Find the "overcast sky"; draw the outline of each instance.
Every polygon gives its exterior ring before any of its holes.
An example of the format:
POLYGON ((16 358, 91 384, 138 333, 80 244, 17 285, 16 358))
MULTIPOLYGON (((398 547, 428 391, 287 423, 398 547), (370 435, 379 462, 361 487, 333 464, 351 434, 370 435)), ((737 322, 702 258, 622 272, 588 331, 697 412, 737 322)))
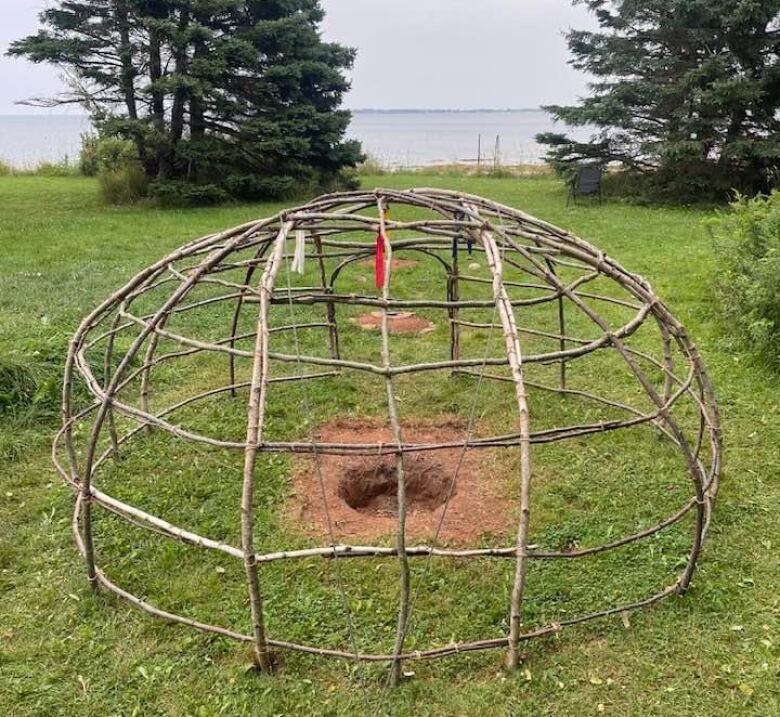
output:
MULTIPOLYGON (((345 104, 351 108, 526 108, 552 102, 569 102, 584 92, 585 79, 566 64, 567 52, 562 32, 571 27, 589 27, 594 23, 581 6, 571 7, 570 0, 322 0, 328 14, 323 29, 325 37, 359 49, 352 77, 352 89, 345 104)), ((15 105, 14 101, 27 97, 55 94, 61 86, 57 69, 0 56, 0 114, 41 111, 15 105)), ((1 0, 0 51, 4 54, 10 41, 36 31, 38 14, 48 0, 1 0)))

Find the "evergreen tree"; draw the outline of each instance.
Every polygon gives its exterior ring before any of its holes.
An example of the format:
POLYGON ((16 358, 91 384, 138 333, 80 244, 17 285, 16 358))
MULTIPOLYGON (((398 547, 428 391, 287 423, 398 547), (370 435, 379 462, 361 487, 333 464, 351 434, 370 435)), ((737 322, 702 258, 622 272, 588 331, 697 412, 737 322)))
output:
POLYGON ((780 0, 572 0, 587 5, 600 24, 600 31, 569 31, 568 40, 573 66, 594 76, 589 96, 574 106, 550 106, 543 108, 568 125, 593 127, 595 131, 590 141, 580 143, 561 133, 539 134, 538 141, 549 146, 547 159, 560 169, 583 160, 618 163, 648 178, 657 187, 680 198, 683 194, 724 198, 733 187, 747 192, 765 191, 772 184, 780 163, 780 24, 778 20, 780 0))
POLYGON ((77 102, 87 107, 101 135, 131 138, 153 190, 162 196, 221 197, 224 193, 243 198, 277 197, 317 185, 337 185, 349 179, 347 170, 361 160, 359 143, 343 140, 351 115, 339 107, 349 86, 343 73, 352 66, 355 51, 320 39, 319 26, 324 16, 319 0, 60 0, 40 15, 43 28, 37 34, 14 42, 7 53, 62 67, 70 81, 68 90, 59 96, 33 102, 50 106, 77 102), (203 184, 215 191, 203 193, 203 184))

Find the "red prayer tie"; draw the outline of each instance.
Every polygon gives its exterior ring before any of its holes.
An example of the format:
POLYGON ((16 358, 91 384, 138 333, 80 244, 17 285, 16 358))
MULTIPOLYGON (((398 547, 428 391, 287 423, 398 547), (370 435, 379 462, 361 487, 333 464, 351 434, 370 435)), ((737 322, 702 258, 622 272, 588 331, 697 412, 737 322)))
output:
POLYGON ((375 265, 375 284, 377 289, 383 289, 385 282, 385 240, 380 230, 377 236, 376 242, 375 265))

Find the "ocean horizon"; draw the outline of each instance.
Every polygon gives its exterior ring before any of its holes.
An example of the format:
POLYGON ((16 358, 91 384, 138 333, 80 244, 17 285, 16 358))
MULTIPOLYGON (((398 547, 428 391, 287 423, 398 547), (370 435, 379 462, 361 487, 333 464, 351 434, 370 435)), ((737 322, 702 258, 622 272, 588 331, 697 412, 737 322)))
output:
MULTIPOLYGON (((547 113, 538 108, 504 109, 406 109, 363 108, 351 110, 353 116, 347 136, 362 142, 364 150, 371 159, 388 168, 398 169, 441 164, 475 162, 478 154, 487 165, 496 162, 503 165, 536 164, 541 162, 545 150, 535 142, 535 134, 548 131, 567 131, 578 137, 586 135, 582 129, 571 129, 555 123, 547 113)), ((32 168, 44 162, 77 162, 82 134, 90 132, 91 124, 88 116, 71 114, 0 114, 0 160, 20 169, 32 168)))

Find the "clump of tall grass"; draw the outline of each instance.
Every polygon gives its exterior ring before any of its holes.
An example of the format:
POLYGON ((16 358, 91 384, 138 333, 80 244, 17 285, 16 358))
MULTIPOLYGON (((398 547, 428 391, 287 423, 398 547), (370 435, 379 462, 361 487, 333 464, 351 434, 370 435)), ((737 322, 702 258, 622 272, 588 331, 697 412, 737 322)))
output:
POLYGON ((39 351, 33 356, 21 358, 0 356, 0 462, 18 460, 24 456, 29 447, 31 430, 44 424, 48 425, 58 416, 61 393, 61 364, 64 360, 63 351, 57 351, 55 360, 53 355, 42 356, 39 351))
POLYGON ((407 170, 415 174, 449 177, 474 177, 492 179, 526 178, 550 176, 551 170, 547 165, 537 164, 497 165, 487 163, 479 167, 474 163, 457 162, 448 164, 440 164, 420 166, 407 170))
POLYGON ((75 164, 71 164, 67 156, 61 160, 56 162, 45 161, 38 164, 30 173, 32 176, 49 177, 72 177, 78 175, 78 169, 75 164))
POLYGON ((37 387, 35 376, 29 366, 6 359, 0 357, 0 413, 29 405, 33 400, 37 387))
POLYGON ((0 177, 5 176, 66 177, 78 176, 79 172, 77 166, 69 161, 67 156, 62 159, 54 162, 50 161, 44 161, 40 162, 34 166, 21 168, 15 167, 7 162, 0 160, 0 177))
POLYGON ((111 204, 132 204, 146 195, 147 183, 144 171, 138 156, 135 144, 131 141, 114 138, 106 138, 97 143, 97 159, 98 169, 97 173, 100 195, 105 202, 111 204))
POLYGON ((90 133, 83 133, 81 136, 81 148, 79 156, 79 171, 83 176, 92 177, 97 176, 100 166, 98 153, 99 143, 99 139, 97 135, 90 133))
POLYGON ((360 176, 382 176, 389 173, 388 169, 379 159, 372 155, 366 153, 364 161, 357 167, 357 174, 360 176))

